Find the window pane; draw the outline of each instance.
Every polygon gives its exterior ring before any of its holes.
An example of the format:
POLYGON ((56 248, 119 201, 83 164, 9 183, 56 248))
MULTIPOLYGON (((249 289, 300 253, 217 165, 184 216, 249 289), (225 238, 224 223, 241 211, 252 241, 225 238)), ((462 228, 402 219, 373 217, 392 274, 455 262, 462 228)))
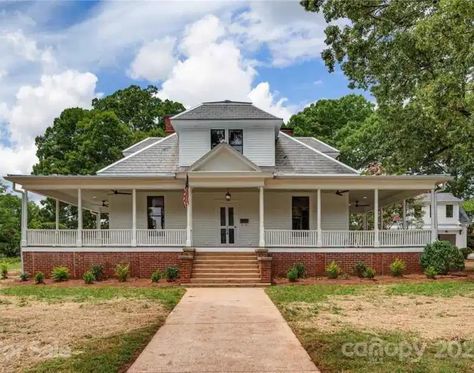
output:
POLYGON ((226 211, 225 207, 221 207, 220 210, 220 225, 222 226, 226 226, 226 211))
POLYGON ((451 218, 453 217, 453 205, 446 205, 446 217, 451 218))
POLYGON ((147 196, 147 205, 148 229, 164 229, 165 220, 164 203, 164 196, 147 196))
POLYGON ((292 197, 292 230, 309 230, 309 197, 292 197))
POLYGON ((235 149, 241 153, 243 153, 243 130, 229 130, 229 145, 230 145, 235 149))
POLYGON ((226 242, 226 229, 221 229, 220 232, 221 244, 225 244, 226 242))
POLYGON ((223 142, 225 142, 225 130, 223 129, 211 129, 211 149, 223 142))
POLYGON ((228 244, 234 244, 235 242, 234 234, 234 230, 233 228, 229 228, 228 230, 229 236, 228 240, 229 240, 228 244))
POLYGON ((233 226, 234 224, 234 211, 232 207, 229 207, 228 210, 228 224, 229 226, 233 226))

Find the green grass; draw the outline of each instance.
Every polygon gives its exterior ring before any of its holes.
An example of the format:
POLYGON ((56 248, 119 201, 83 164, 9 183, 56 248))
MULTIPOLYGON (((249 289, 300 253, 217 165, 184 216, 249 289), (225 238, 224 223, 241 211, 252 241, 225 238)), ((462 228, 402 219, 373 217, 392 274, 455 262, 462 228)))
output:
POLYGON ((178 303, 185 291, 183 288, 177 287, 155 288, 117 287, 113 286, 95 287, 80 286, 74 287, 60 287, 44 285, 17 285, 6 288, 0 290, 0 294, 12 296, 25 297, 30 297, 36 300, 55 301, 68 301, 81 302, 99 300, 108 300, 118 298, 126 298, 128 299, 139 298, 160 301, 169 311, 178 303))
POLYGON ((21 258, 17 257, 0 257, 0 263, 6 263, 8 266, 8 270, 11 271, 20 271, 21 265, 21 258))
POLYGON ((102 372, 100 373, 124 372, 150 340, 154 334, 165 320, 161 320, 143 328, 135 330, 126 334, 111 336, 112 337, 94 339, 76 347, 82 352, 78 354, 74 354, 68 358, 56 358, 45 361, 30 369, 26 372, 38 373, 61 372, 102 372))
POLYGON ((386 288, 386 294, 391 295, 414 295, 433 296, 442 297, 465 296, 474 297, 474 281, 438 281, 434 280, 434 281, 419 283, 401 283, 393 285, 388 285, 386 288))
POLYGON ((323 301, 327 299, 327 297, 334 295, 354 295, 359 294, 365 290, 367 286, 355 285, 290 285, 286 286, 273 286, 266 289, 267 293, 274 302, 280 304, 285 303, 298 302, 315 303, 323 301))

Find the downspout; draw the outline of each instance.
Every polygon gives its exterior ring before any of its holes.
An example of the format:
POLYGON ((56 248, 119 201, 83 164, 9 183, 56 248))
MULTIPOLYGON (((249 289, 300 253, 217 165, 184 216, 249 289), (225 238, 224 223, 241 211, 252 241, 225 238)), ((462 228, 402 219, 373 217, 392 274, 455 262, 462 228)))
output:
MULTIPOLYGON (((21 194, 22 198, 22 206, 23 208, 23 204, 26 197, 25 195, 25 191, 21 189, 17 189, 17 185, 14 181, 13 184, 13 190, 18 193, 21 194)), ((21 272, 24 273, 24 269, 23 252, 23 248, 21 242, 22 237, 20 237, 20 248, 21 268, 21 272)), ((23 218, 24 211, 22 207, 21 212, 21 214, 20 221, 22 229, 26 229, 26 227, 23 222, 24 216, 23 218)), ((28 206, 26 203, 26 208, 27 210, 28 206)))

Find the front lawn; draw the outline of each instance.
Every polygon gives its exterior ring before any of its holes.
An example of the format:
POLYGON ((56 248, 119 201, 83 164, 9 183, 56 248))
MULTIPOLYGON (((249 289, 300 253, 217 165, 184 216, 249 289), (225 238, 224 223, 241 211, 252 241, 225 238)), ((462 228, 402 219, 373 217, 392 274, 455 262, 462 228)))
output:
POLYGON ((267 293, 280 310, 318 367, 324 372, 471 372, 474 368, 474 324, 472 320, 474 309, 474 281, 439 281, 377 285, 341 285, 275 286, 267 289, 267 293))
POLYGON ((88 286, 66 287, 43 285, 6 285, 0 288, 0 313, 2 321, 0 328, 0 339, 2 343, 2 354, 0 354, 0 366, 6 371, 57 372, 110 372, 125 371, 157 330, 162 325, 168 314, 180 300, 185 290, 178 287, 161 287, 137 288, 129 286, 88 286))

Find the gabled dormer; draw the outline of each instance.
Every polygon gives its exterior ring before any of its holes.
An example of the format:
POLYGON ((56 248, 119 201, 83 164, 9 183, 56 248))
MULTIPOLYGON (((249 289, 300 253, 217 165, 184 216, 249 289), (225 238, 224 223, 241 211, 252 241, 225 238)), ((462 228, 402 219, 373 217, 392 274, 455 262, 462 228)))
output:
POLYGON ((258 166, 275 166, 275 141, 283 121, 275 116, 256 107, 250 102, 227 101, 207 102, 172 117, 171 122, 178 136, 179 146, 179 166, 187 167, 191 165, 221 143, 225 143, 258 166))

